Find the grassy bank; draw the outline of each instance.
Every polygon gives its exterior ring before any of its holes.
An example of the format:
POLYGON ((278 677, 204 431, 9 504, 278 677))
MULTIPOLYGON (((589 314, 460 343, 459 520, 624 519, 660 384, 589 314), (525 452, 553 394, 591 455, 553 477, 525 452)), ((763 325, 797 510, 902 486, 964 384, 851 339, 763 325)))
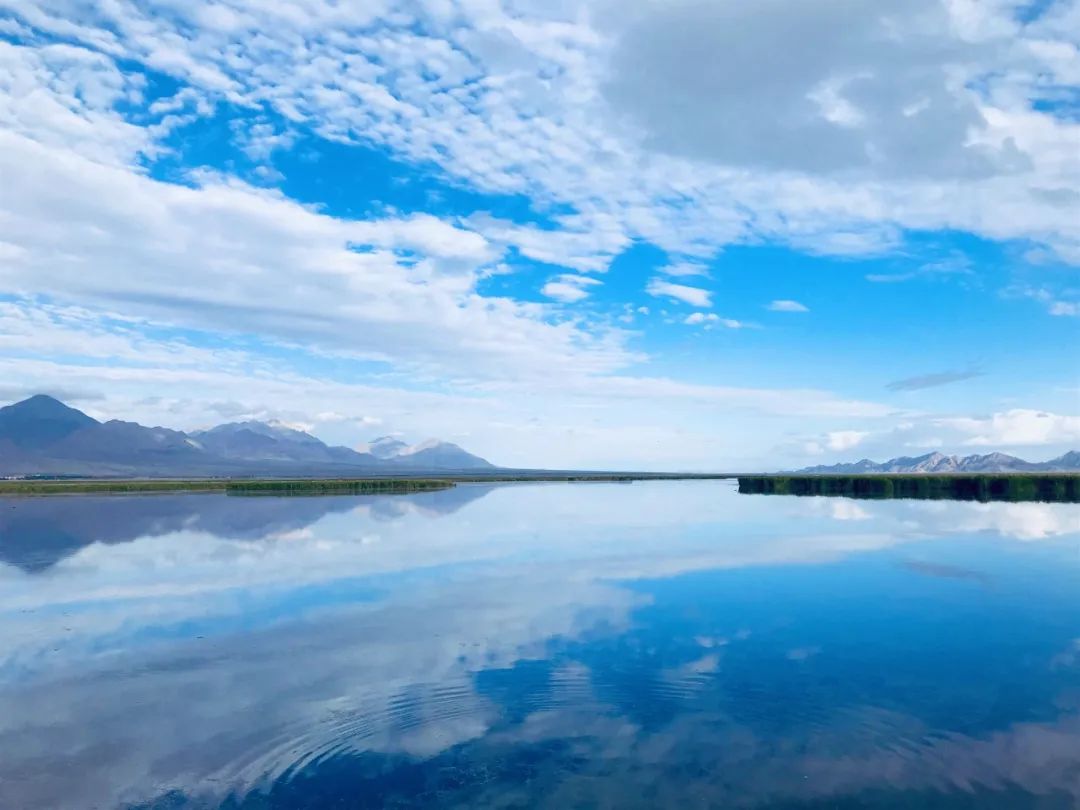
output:
POLYGON ((188 492, 225 491, 229 483, 223 480, 102 480, 10 480, 0 481, 0 495, 87 494, 175 492, 188 492))
POLYGON ((378 477, 347 479, 110 479, 64 479, 8 480, 0 481, 0 495, 95 494, 110 494, 170 492, 219 492, 238 495, 255 495, 259 494, 292 495, 402 493, 439 490, 451 487, 458 483, 572 482, 623 483, 642 480, 716 479, 734 477, 729 475, 630 473, 547 473, 514 472, 481 474, 471 473, 429 477, 378 477))
POLYGON ((6 481, 0 482, 0 495, 97 494, 175 493, 192 492, 219 492, 231 495, 312 495, 337 494, 400 493, 439 490, 454 486, 454 482, 447 479, 380 479, 231 480, 58 480, 6 481))
POLYGON ((229 482, 225 488, 226 494, 255 496, 266 495, 399 494, 417 492, 442 490, 454 487, 456 482, 445 479, 366 479, 344 480, 333 479, 319 480, 258 480, 229 482))
POLYGON ((802 475, 742 476, 738 478, 739 492, 743 494, 822 495, 870 499, 908 498, 989 501, 1019 501, 1080 502, 1080 473, 1046 474, 891 475, 883 474, 859 475, 802 475))

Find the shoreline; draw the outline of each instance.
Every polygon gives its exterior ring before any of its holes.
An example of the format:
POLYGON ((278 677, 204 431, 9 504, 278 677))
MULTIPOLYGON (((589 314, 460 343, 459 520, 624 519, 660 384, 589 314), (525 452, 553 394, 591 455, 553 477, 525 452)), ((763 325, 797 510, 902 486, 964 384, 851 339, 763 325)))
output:
POLYGON ((739 494, 809 496, 836 496, 863 499, 902 499, 1025 502, 1047 502, 1080 503, 1080 472, 1019 472, 1015 473, 912 473, 898 474, 876 473, 857 475, 831 474, 790 474, 738 476, 739 494))
POLYGON ((460 474, 385 477, 379 476, 343 478, 247 479, 176 478, 146 479, 22 479, 0 481, 0 495, 99 494, 130 494, 175 492, 218 492, 237 495, 337 494, 402 493, 447 489, 462 483, 624 483, 649 480, 726 480, 738 478, 737 474, 657 473, 541 473, 473 474, 460 474))
POLYGON ((1080 472, 991 473, 813 474, 511 472, 402 476, 372 476, 341 478, 236 478, 24 479, 0 480, 0 496, 39 495, 194 493, 218 493, 237 496, 400 494, 444 490, 462 484, 557 483, 628 483, 640 481, 737 480, 739 494, 810 496, 834 496, 867 499, 905 498, 992 501, 1017 501, 1080 502, 1080 472))

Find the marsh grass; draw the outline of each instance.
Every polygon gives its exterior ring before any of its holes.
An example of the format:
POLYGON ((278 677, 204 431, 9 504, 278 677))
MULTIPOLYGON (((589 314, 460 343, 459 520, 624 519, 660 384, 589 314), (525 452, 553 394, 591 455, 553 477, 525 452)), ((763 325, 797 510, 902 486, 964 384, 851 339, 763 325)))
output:
POLYGON ((810 496, 839 496, 868 499, 888 499, 892 498, 991 501, 1017 501, 1080 502, 1080 473, 1047 473, 1043 474, 975 474, 959 475, 917 474, 897 475, 879 474, 857 475, 808 475, 740 476, 738 485, 740 494, 764 494, 810 496))

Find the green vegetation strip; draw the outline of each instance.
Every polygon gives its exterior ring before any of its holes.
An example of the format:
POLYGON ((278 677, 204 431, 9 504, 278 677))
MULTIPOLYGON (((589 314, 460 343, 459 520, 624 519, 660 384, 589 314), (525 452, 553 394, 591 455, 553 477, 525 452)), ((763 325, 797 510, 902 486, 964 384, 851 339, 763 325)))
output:
POLYGON ((0 480, 0 495, 97 494, 111 494, 170 492, 220 492, 239 495, 273 494, 278 495, 358 494, 373 493, 405 493, 445 489, 460 483, 565 482, 629 482, 643 480, 721 479, 733 475, 625 473, 524 473, 460 474, 431 478, 398 478, 376 477, 357 479, 125 479, 76 479, 72 478, 0 480))
POLYGON ((222 480, 9 480, 0 482, 0 494, 109 494, 190 491, 225 491, 229 482, 222 480))
POLYGON ((230 482, 224 490, 231 495, 313 495, 336 494, 363 494, 376 493, 391 494, 442 490, 454 487, 454 482, 446 479, 367 479, 345 480, 332 479, 318 480, 304 480, 259 480, 230 482))
POLYGON ((181 492, 219 492, 238 495, 252 495, 401 493, 438 490, 453 487, 455 482, 447 479, 359 479, 353 480, 331 479, 289 480, 222 480, 24 480, 0 481, 0 494, 42 495, 47 494, 107 494, 181 492))
POLYGON ((1080 474, 987 474, 947 475, 925 474, 893 475, 881 474, 859 475, 739 476, 738 491, 742 494, 809 495, 841 496, 869 499, 907 498, 912 499, 941 499, 985 501, 1013 501, 1080 502, 1080 474))

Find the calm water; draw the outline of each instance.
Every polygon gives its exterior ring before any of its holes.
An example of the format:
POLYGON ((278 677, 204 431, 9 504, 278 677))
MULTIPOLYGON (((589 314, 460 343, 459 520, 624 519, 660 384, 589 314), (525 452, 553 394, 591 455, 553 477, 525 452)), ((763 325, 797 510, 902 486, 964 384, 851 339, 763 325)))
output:
POLYGON ((200 495, 0 499, 0 808, 582 807, 1080 808, 1080 505, 846 500, 737 495, 729 482, 657 482, 632 484, 470 486, 413 496, 289 499, 200 495))

